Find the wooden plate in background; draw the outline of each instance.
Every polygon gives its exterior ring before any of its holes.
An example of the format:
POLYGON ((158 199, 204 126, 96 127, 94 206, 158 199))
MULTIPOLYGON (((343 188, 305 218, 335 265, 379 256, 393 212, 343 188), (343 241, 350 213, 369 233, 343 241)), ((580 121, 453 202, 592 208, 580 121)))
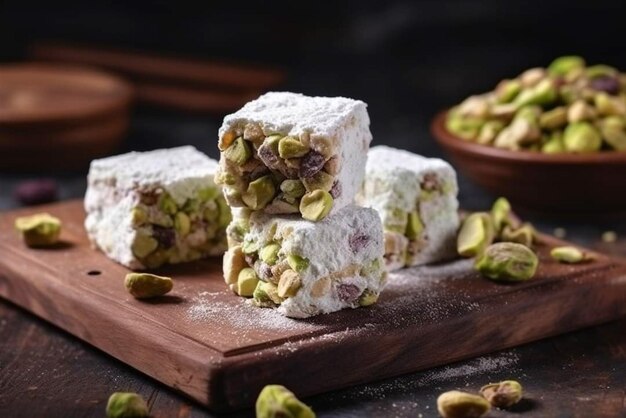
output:
POLYGON ((0 67, 0 169, 25 171, 60 170, 83 168, 92 160, 115 150, 119 145, 127 131, 133 91, 130 85, 118 78, 99 71, 79 67, 36 64, 13 64, 0 67))

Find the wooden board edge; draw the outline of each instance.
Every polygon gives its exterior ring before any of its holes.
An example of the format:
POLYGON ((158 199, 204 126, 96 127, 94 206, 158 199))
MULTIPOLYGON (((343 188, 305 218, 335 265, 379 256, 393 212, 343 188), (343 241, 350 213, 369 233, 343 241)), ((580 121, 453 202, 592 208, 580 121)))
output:
POLYGON ((50 273, 44 272, 36 284, 22 274, 20 267, 20 259, 9 251, 3 251, 3 261, 0 265, 0 296, 84 341, 128 365, 209 407, 216 402, 213 398, 217 393, 210 383, 223 358, 221 353, 192 339, 183 337, 154 321, 147 321, 140 315, 131 315, 126 327, 107 321, 105 313, 107 309, 106 300, 101 305, 86 307, 82 302, 84 296, 83 289, 73 291, 55 286, 50 273), (105 335, 91 332, 89 328, 103 328, 110 331, 105 335), (163 368, 154 369, 149 366, 154 363, 161 364, 163 368), (184 362, 175 362, 171 360, 175 355, 184 362), (159 341, 155 341, 154 335, 159 335, 159 341), (101 323, 94 326, 94 321, 101 323))
MULTIPOLYGON (((623 296, 626 292, 626 269, 620 268, 619 275, 594 283, 587 281, 584 285, 573 287, 549 282, 551 292, 536 288, 537 298, 504 305, 497 297, 483 303, 480 315, 468 315, 459 317, 443 326, 419 327, 391 330, 357 339, 348 339, 339 344, 336 338, 316 337, 281 347, 270 348, 254 353, 248 353, 225 359, 215 376, 216 386, 222 391, 217 409, 227 411, 251 406, 264 384, 284 384, 300 396, 305 397, 360 384, 389 378, 467 359, 610 321, 626 315, 626 304, 623 296), (362 344, 367 341, 382 345, 385 349, 372 350, 362 344), (446 361, 439 361, 427 353, 435 353, 446 361), (535 322, 536 318, 551 318, 551 320, 535 322), (316 380, 326 382, 324 386, 315 385, 316 380), (606 285, 614 287, 613 291, 606 291, 606 285), (495 315, 485 315, 485 311, 493 311, 495 315), (586 310, 580 310, 580 306, 588 306, 586 310)), ((501 298, 514 298, 516 294, 503 294, 501 298)), ((361 332, 368 332, 366 327, 361 332)))

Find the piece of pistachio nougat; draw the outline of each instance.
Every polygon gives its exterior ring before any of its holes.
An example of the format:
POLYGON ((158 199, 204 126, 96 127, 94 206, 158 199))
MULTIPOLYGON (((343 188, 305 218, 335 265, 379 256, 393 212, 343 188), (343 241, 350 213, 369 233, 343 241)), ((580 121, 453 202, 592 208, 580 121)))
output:
POLYGON ((224 275, 226 283, 239 295, 252 298, 254 304, 261 307, 278 308, 279 312, 289 317, 302 318, 375 303, 386 282, 386 273, 383 257, 383 235, 381 222, 376 212, 371 209, 350 205, 319 222, 304 221, 295 215, 273 216, 261 213, 237 212, 228 229, 230 247, 224 257, 224 275))
POLYGON ((226 248, 226 238, 225 229, 231 219, 231 214, 220 189, 213 181, 218 163, 190 146, 139 153, 135 152, 92 161, 88 176, 88 186, 85 198, 86 219, 85 226, 92 244, 114 260, 132 269, 154 268, 166 263, 176 263, 189 261, 211 255, 222 255, 226 248))
POLYGON ((389 271, 403 267, 430 263, 452 258, 455 254, 455 240, 459 225, 457 193, 458 189, 455 171, 446 161, 433 158, 427 158, 405 151, 383 146, 376 146, 369 150, 365 179, 357 200, 359 204, 377 209, 383 223, 385 238, 385 258, 389 271))
POLYGON ((282 92, 271 92, 263 95, 233 114, 226 116, 219 132, 220 165, 216 182, 224 186, 224 193, 230 207, 241 207, 270 214, 296 214, 307 220, 318 221, 352 203, 363 179, 367 151, 372 138, 366 104, 361 101, 340 97, 308 97, 301 94, 282 92))

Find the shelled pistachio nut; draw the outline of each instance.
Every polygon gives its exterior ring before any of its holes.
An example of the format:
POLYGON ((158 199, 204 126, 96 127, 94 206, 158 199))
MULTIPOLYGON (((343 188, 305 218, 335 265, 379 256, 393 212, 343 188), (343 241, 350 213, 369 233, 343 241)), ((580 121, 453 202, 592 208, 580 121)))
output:
POLYGON ((315 418, 315 413, 306 405, 296 398, 293 393, 283 386, 277 385, 268 385, 263 388, 258 397, 255 406, 256 418, 277 418, 281 417, 288 418, 315 418))
POLYGON ((575 247, 571 246, 560 246, 552 249, 550 253, 551 257, 556 260, 563 263, 573 264, 582 262, 586 261, 591 258, 581 250, 575 247))
POLYGON ((284 159, 287 159, 303 157, 305 155, 309 152, 309 148, 301 142, 298 138, 291 136, 286 136, 279 140, 278 147, 279 156, 284 159))
POLYGON ((408 214, 408 220, 405 232, 406 237, 411 240, 415 240, 420 237, 424 230, 424 225, 421 219, 418 211, 413 211, 408 214))
POLYGON ((278 260, 278 254, 281 248, 281 246, 277 243, 269 243, 259 250, 259 258, 264 262, 271 266, 275 264, 278 260))
POLYGON ((512 242, 521 244, 526 246, 530 248, 534 241, 536 234, 534 227, 531 224, 527 223, 518 228, 514 228, 508 225, 504 227, 500 235, 500 240, 507 242, 512 242))
POLYGON ((302 181, 295 179, 288 179, 283 181, 280 185, 280 189, 286 196, 294 198, 300 198, 306 193, 306 189, 302 181))
POLYGON ((335 180, 333 176, 323 171, 320 171, 311 177, 302 180, 303 183, 307 192, 312 192, 316 190, 322 190, 328 192, 332 189, 333 184, 335 180))
POLYGON ((131 250, 135 256, 141 259, 147 256, 153 252, 157 249, 159 244, 157 240, 150 236, 145 235, 142 233, 138 233, 135 237, 131 245, 131 250))
POLYGON ((244 137, 238 137, 227 149, 223 151, 224 157, 229 161, 233 163, 238 166, 241 166, 247 162, 252 156, 252 151, 249 143, 242 138, 244 137))
POLYGON ((440 394, 437 400, 437 408, 440 415, 444 418, 479 418, 486 414, 491 408, 490 404, 487 400, 480 396, 458 391, 451 391, 440 394))
POLYGON ((305 270, 309 265, 309 260, 298 255, 294 254, 291 254, 287 256, 287 262, 290 268, 295 271, 299 273, 305 270))
POLYGON ((237 280, 237 294, 244 297, 252 297, 257 286, 259 282, 259 278, 255 272, 252 268, 246 267, 248 268, 244 268, 239 272, 237 280))
POLYGON ((535 253, 530 249, 522 244, 506 242, 501 242, 488 246, 475 262, 475 267, 483 276, 496 281, 524 281, 532 278, 535 274, 538 264, 538 259, 535 253))
POLYGON ((124 284, 129 293, 134 297, 138 299, 152 298, 165 295, 173 289, 173 282, 171 278, 147 273, 128 273, 125 277, 124 284))
POLYGON ((517 403, 522 399, 523 393, 523 388, 519 382, 512 380, 508 380, 497 383, 494 383, 483 386, 480 390, 480 394, 492 405, 498 408, 508 408, 517 403))
POLYGON ((595 127, 587 122, 578 122, 569 125, 564 132, 563 141, 566 151, 583 153, 596 151, 600 149, 602 142, 601 136, 595 127))
POLYGON ((109 398, 106 407, 106 414, 107 418, 143 418, 149 416, 149 409, 144 399, 139 394, 130 392, 114 392, 109 398))
POLYGON ((224 255, 223 265, 223 269, 224 279, 227 284, 231 285, 237 283, 239 274, 248 265, 245 259, 245 254, 244 254, 240 245, 237 245, 228 249, 224 255))
POLYGON ((481 253, 486 247, 492 243, 495 236, 495 229, 490 215, 483 212, 478 212, 470 215, 464 220, 457 238, 457 250, 459 254, 464 257, 472 257, 481 253))
POLYGON ((191 229, 191 222, 189 216, 184 212, 177 212, 174 218, 174 226, 176 231, 182 236, 188 235, 191 229))
POLYGON ((375 293, 368 289, 366 289, 360 296, 358 300, 359 304, 359 306, 364 307, 372 305, 376 303, 379 297, 380 296, 376 293, 375 293))
POLYGON ((258 210, 262 209, 273 200, 276 190, 271 176, 267 175, 252 181, 248 186, 247 190, 243 193, 241 197, 244 203, 252 210, 258 210))
POLYGON ((259 281, 253 294, 253 299, 255 304, 260 307, 273 307, 282 303, 283 299, 278 295, 278 291, 277 287, 274 283, 268 282, 259 281))
POLYGON ((312 221, 318 221, 326 217, 332 208, 333 204, 333 198, 328 192, 321 190, 315 190, 315 191, 307 193, 301 199, 299 208, 303 218, 312 221))
POLYGON ((278 297, 285 298, 295 296, 302 284, 300 277, 296 271, 288 269, 281 274, 277 289, 278 297))
POLYGON ((58 242, 61 231, 62 224, 59 219, 47 213, 41 213, 30 216, 18 217, 15 221, 15 227, 21 234, 26 245, 30 247, 39 247, 52 246, 58 242))

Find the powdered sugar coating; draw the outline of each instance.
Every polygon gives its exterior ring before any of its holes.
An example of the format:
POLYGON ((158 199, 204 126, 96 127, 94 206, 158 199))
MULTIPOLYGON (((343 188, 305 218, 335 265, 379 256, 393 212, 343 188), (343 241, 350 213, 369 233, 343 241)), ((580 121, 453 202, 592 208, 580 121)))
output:
POLYGON ((248 103, 238 111, 225 117, 219 132, 220 137, 228 130, 242 123, 251 122, 259 123, 266 135, 276 133, 298 136, 303 133, 312 133, 329 137, 335 137, 346 124, 354 124, 358 121, 369 126, 369 119, 364 102, 344 97, 312 97, 301 94, 288 92, 269 92, 248 103))
POLYGON ((274 217, 258 213, 253 214, 250 219, 250 232, 246 235, 246 239, 259 243, 261 247, 271 242, 282 241, 280 255, 296 254, 309 260, 308 268, 299 273, 303 286, 296 295, 285 300, 278 309, 287 316, 301 318, 323 313, 328 313, 348 307, 356 307, 355 300, 346 300, 346 295, 355 292, 360 294, 367 288, 376 295, 384 288, 383 246, 382 225, 376 212, 371 209, 350 205, 333 215, 315 223, 292 216, 274 217), (319 280, 330 276, 334 277, 329 292, 316 296, 313 289, 319 280), (371 264, 376 260, 377 267, 370 272, 364 273, 361 268, 371 264), (339 273, 351 268, 355 270, 339 277, 339 273), (359 244, 355 247, 355 237, 359 244))
MULTIPOLYGON (((88 186, 92 189, 100 183, 105 183, 112 186, 119 192, 140 189, 147 189, 159 186, 166 190, 180 204, 190 195, 199 188, 215 185, 213 179, 218 165, 216 161, 197 150, 192 145, 144 152, 133 152, 96 160, 91 162, 88 178, 88 186)), ((88 188, 86 199, 86 206, 89 211, 92 203, 98 205, 89 194, 90 190, 88 188)))
MULTIPOLYGON (((216 186, 213 179, 218 163, 190 146, 175 148, 144 152, 132 152, 116 156, 95 160, 91 164, 88 176, 88 186, 84 201, 86 213, 85 226, 88 236, 94 246, 100 249, 110 258, 132 269, 141 269, 146 268, 132 252, 131 247, 138 234, 149 235, 151 226, 134 226, 132 217, 133 209, 137 206, 143 191, 161 190, 168 193, 180 206, 189 198, 194 197, 199 190, 216 186)), ((205 239, 197 234, 189 234, 184 241, 176 242, 182 261, 191 256, 194 239, 205 239)), ((224 245, 216 245, 208 251, 210 255, 221 255, 224 250, 224 245)))
MULTIPOLYGON (((293 136, 307 143, 314 152, 328 156, 329 152, 336 163, 336 172, 331 173, 337 185, 334 191, 342 191, 333 196, 333 206, 328 216, 354 202, 354 198, 362 183, 367 154, 372 137, 369 127, 370 121, 366 104, 362 101, 341 97, 311 97, 300 94, 287 92, 269 92, 248 103, 240 110, 225 117, 219 132, 220 139, 228 132, 234 132, 236 136, 242 135, 247 124, 251 123, 259 126, 265 136, 276 134, 293 136)), ((227 171, 227 162, 222 152, 220 162, 223 171, 227 171)), ((266 212, 275 213, 276 208, 270 205, 266 212)), ((243 205, 233 200, 230 206, 243 205)))
POLYGON ((418 241, 407 240, 403 236, 403 224, 398 225, 401 230, 387 233, 398 235, 398 242, 403 242, 406 247, 398 251, 403 252, 409 250, 409 254, 404 261, 401 260, 387 266, 391 269, 434 262, 449 258, 454 255, 454 242, 459 224, 457 195, 458 189, 455 171, 448 163, 440 159, 423 157, 406 151, 384 146, 376 146, 369 151, 365 178, 363 186, 357 198, 358 203, 377 210, 387 231, 389 225, 397 223, 399 216, 417 210, 424 228, 418 241))

